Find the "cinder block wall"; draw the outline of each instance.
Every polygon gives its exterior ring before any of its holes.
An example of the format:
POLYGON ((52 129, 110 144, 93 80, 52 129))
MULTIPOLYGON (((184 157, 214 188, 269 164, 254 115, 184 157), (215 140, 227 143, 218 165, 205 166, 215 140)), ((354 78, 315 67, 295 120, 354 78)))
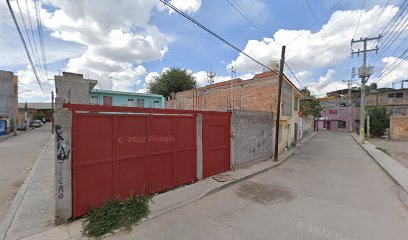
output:
POLYGON ((273 114, 270 112, 265 112, 242 110, 235 110, 232 115, 231 124, 232 137, 231 141, 232 151, 232 167, 239 167, 240 165, 249 163, 254 161, 273 158, 274 152, 274 141, 275 123, 273 119, 273 114))
POLYGON ((408 116, 391 116, 390 121, 390 138, 393 140, 408 140, 408 116))

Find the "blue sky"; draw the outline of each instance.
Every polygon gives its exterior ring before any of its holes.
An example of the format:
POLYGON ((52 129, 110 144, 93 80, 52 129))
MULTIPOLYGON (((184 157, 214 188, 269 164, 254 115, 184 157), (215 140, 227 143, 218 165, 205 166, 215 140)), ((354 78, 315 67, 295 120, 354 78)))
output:
MULTIPOLYGON (((44 80, 62 71, 71 71, 81 73, 99 81, 98 88, 110 89, 108 76, 113 76, 113 90, 145 91, 146 83, 165 69, 171 67, 181 67, 192 71, 201 86, 207 83, 206 72, 212 68, 217 74, 216 81, 229 80, 231 76, 230 65, 236 66, 238 77, 249 78, 263 69, 256 64, 176 13, 171 11, 155 0, 146 0, 98 1, 40 0, 45 47, 48 63, 48 77, 43 76, 41 81, 46 93, 41 91, 29 65, 16 30, 4 1, 0 5, 0 48, 4 54, 0 55, 0 69, 15 72, 20 78, 20 90, 31 90, 20 95, 20 101, 48 101, 47 93, 53 88, 53 82, 44 80)), ((342 81, 350 77, 352 67, 361 65, 361 57, 350 58, 350 40, 354 38, 378 35, 398 12, 398 8, 402 1, 390 0, 387 5, 385 0, 367 0, 362 11, 363 0, 328 0, 324 1, 312 0, 283 1, 249 0, 171 0, 173 4, 230 42, 266 65, 272 61, 279 60, 281 44, 287 45, 287 62, 301 82, 300 86, 289 71, 284 71, 299 87, 307 86, 319 96, 328 91, 342 88, 346 86, 342 81), (237 8, 251 20, 255 27, 236 11, 231 4, 237 8), (336 3, 340 3, 330 13, 323 17, 336 3)), ((374 62, 374 54, 369 55, 369 62, 375 63, 376 74, 369 81, 378 81, 384 69, 395 61, 399 54, 406 33, 402 32, 401 37, 374 62)), ((408 72, 408 63, 403 60, 398 67, 377 82, 384 87, 394 81, 404 79, 408 72)), ((31 13, 35 37, 37 36, 33 0, 27 6, 20 0, 23 17, 27 25, 30 19, 27 13, 27 7, 31 13)), ((11 1, 20 25, 23 26, 16 1, 11 1)), ((35 51, 35 40, 31 39, 35 51)), ((38 58, 41 62, 41 55, 38 51, 38 58)))

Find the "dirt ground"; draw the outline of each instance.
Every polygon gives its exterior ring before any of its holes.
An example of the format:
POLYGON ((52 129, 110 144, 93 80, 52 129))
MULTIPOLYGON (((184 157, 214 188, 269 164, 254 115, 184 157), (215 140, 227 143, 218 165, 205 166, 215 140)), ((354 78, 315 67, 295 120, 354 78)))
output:
POLYGON ((375 138, 368 140, 372 143, 378 147, 385 150, 387 154, 388 154, 396 160, 398 161, 406 167, 408 168, 408 141, 402 141, 386 140, 378 138, 375 138))

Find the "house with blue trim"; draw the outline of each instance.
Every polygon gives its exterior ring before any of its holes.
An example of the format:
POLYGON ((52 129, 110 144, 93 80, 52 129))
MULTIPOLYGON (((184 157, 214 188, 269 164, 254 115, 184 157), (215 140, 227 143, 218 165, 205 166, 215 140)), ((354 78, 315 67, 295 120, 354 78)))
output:
POLYGON ((100 105, 115 106, 139 107, 150 108, 164 108, 164 98, 162 95, 142 93, 130 92, 116 91, 96 89, 92 89, 90 93, 90 104, 100 105))

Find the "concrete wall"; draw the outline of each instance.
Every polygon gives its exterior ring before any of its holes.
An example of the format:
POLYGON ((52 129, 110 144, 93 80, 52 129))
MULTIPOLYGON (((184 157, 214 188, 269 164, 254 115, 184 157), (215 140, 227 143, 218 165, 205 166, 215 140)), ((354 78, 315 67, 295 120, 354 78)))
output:
POLYGON ((309 134, 314 131, 314 126, 315 122, 314 121, 314 117, 312 116, 302 116, 302 137, 304 137, 308 135, 309 134))
POLYGON ((66 73, 65 71, 62 76, 55 76, 56 95, 55 104, 55 111, 54 115, 55 121, 55 137, 56 145, 55 154, 56 166, 55 171, 56 191, 55 189, 56 197, 56 224, 66 223, 72 216, 72 171, 71 169, 72 157, 71 153, 72 137, 71 133, 72 129, 72 114, 70 110, 63 108, 63 103, 84 104, 89 104, 89 92, 96 84, 95 80, 84 79, 82 74, 66 73))
POLYGON ((390 138, 393 140, 408 140, 408 116, 391 116, 390 119, 390 138))
POLYGON ((274 140, 275 124, 271 112, 264 112, 241 110, 235 110, 232 115, 231 123, 232 139, 231 143, 232 159, 232 167, 236 167, 243 164, 258 160, 267 159, 272 158, 273 154, 274 146, 273 144, 274 140))
POLYGON ((3 118, 7 118, 9 124, 10 123, 11 123, 17 108, 17 101, 16 94, 14 94, 17 89, 14 89, 13 84, 14 86, 15 77, 12 72, 6 71, 0 71, 0 114, 3 118))

